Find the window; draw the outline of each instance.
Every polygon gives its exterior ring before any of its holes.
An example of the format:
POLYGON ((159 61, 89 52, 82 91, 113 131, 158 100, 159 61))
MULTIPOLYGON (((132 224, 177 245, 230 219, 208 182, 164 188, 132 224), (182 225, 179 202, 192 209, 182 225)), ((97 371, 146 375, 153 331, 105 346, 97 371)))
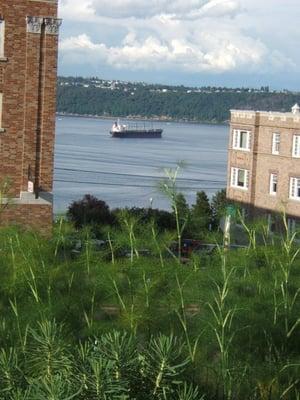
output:
POLYGON ((234 168, 235 167, 231 168, 231 186, 234 187, 243 189, 247 190, 249 186, 249 171, 244 169, 234 168))
POLYGON ((278 175, 273 173, 271 173, 270 176, 270 194, 272 195, 276 195, 277 191, 278 175))
POLYGON ((293 147, 292 156, 295 157, 300 158, 300 135, 294 135, 293 140, 293 147))
POLYGON ((4 38, 5 28, 5 24, 4 20, 0 19, 0 58, 3 57, 4 57, 4 38))
POLYGON ((290 197, 291 199, 300 200, 300 178, 296 178, 292 177, 290 179, 290 197))
POLYGON ((233 132, 233 145, 232 143, 233 149, 237 149, 242 150, 249 151, 251 147, 251 132, 249 131, 238 130, 234 129, 233 132))
POLYGON ((272 140, 272 154, 278 155, 279 154, 280 142, 280 133, 273 133, 272 140))

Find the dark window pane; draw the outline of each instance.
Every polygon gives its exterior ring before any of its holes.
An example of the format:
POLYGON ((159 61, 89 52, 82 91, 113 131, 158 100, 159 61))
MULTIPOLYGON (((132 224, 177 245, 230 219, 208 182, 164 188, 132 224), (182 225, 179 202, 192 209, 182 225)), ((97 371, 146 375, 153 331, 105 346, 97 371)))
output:
POLYGON ((247 148, 247 132, 243 132, 243 130, 240 134, 240 148, 247 148))
POLYGON ((245 186, 245 171, 243 170, 239 170, 238 173, 238 183, 237 181, 238 186, 243 187, 245 186))

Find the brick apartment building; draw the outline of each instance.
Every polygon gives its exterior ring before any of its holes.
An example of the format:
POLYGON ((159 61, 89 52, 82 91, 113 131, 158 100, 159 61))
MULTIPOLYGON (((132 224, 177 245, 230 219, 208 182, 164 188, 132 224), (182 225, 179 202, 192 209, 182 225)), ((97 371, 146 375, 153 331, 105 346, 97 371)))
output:
POLYGON ((9 179, 9 193, 3 193, 9 199, 7 207, 1 206, 0 223, 13 223, 45 229, 49 229, 52 223, 52 195, 54 138, 55 132, 56 89, 58 34, 61 20, 57 19, 57 0, 0 0, 0 158, 0 184, 9 179))
POLYGON ((254 216, 262 214, 266 215, 271 223, 275 216, 285 212, 291 229, 295 228, 296 223, 300 220, 300 109, 297 104, 288 113, 235 110, 231 111, 230 135, 228 167, 227 198, 241 204, 254 216))

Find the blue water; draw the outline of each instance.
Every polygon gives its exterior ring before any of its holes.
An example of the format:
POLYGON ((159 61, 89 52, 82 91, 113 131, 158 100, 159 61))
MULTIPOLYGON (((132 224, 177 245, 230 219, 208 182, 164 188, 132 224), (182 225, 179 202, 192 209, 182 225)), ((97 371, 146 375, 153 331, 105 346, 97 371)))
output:
POLYGON ((209 196, 226 186, 227 147, 229 130, 227 126, 175 123, 155 123, 153 127, 163 127, 163 139, 119 139, 110 137, 109 132, 114 121, 89 118, 57 117, 55 156, 54 191, 54 208, 56 213, 64 211, 71 202, 79 199, 86 193, 92 194, 107 202, 111 208, 128 206, 149 207, 151 198, 153 208, 169 208, 169 202, 158 187, 165 176, 164 168, 175 168, 178 161, 185 161, 185 166, 181 169, 177 182, 178 190, 184 193, 190 205, 194 202, 196 191, 205 190, 209 196))

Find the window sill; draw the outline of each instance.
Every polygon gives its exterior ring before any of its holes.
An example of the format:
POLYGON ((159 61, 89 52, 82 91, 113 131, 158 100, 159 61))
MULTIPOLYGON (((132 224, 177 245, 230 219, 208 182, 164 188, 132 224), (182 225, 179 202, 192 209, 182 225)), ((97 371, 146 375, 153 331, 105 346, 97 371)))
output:
POLYGON ((250 149, 242 148, 237 148, 233 147, 233 150, 237 151, 250 152, 250 149))
POLYGON ((248 191, 248 188, 243 187, 239 186, 231 186, 231 188, 241 190, 245 192, 248 191))
POLYGON ((300 197, 298 198, 290 197, 289 200, 297 202, 300 202, 300 197))
POLYGON ((8 58, 6 57, 0 56, 0 62, 7 62, 8 60, 8 58))

